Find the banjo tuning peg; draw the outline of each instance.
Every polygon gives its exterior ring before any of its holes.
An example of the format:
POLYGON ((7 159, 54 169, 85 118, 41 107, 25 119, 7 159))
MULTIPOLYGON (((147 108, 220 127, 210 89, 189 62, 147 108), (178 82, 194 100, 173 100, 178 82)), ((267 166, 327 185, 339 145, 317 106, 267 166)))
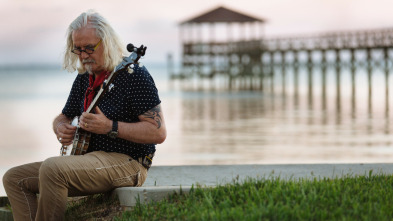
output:
POLYGON ((133 52, 135 47, 134 46, 134 45, 130 43, 130 44, 127 45, 127 49, 129 52, 133 52))

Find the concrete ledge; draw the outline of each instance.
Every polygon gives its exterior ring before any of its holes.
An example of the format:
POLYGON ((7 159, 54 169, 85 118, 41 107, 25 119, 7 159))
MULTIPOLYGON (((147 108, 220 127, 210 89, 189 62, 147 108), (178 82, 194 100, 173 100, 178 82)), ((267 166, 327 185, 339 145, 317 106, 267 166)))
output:
POLYGON ((13 221, 13 219, 12 212, 6 207, 0 207, 0 220, 3 221, 13 221))
POLYGON ((118 197, 121 205, 124 210, 128 210, 135 206, 138 201, 143 204, 155 201, 160 201, 167 197, 171 194, 175 193, 179 193, 181 192, 187 194, 191 190, 192 186, 153 186, 151 187, 129 187, 117 188, 114 192, 118 197))
POLYGON ((8 198, 9 197, 0 197, 0 220, 3 221, 12 221, 13 219, 12 213, 8 207, 8 205, 10 205, 8 198))
POLYGON ((368 175, 371 170, 373 174, 393 174, 393 164, 290 164, 284 165, 217 165, 195 166, 190 165, 180 166, 153 166, 149 171, 148 176, 143 186, 189 186, 197 184, 209 186, 230 183, 235 180, 239 181, 243 181, 248 178, 265 178, 267 179, 280 177, 280 179, 296 179, 303 178, 308 179, 328 177, 329 178, 339 178, 345 176, 368 175))

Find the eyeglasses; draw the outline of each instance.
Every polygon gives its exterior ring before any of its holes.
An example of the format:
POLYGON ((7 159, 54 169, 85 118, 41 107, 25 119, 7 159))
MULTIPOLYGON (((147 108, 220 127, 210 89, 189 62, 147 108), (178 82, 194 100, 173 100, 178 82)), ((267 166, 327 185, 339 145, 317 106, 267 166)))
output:
POLYGON ((96 49, 100 44, 102 40, 101 40, 93 47, 85 47, 85 49, 84 50, 79 48, 75 48, 70 51, 78 55, 79 55, 83 54, 81 53, 84 52, 90 55, 90 54, 94 53, 94 52, 96 49))

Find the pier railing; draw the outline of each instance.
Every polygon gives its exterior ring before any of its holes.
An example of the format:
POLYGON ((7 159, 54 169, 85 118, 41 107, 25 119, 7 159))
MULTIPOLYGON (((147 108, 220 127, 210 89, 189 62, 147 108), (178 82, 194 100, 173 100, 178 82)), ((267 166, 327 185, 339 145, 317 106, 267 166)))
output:
MULTIPOLYGON (((292 72, 298 72, 298 68, 305 68, 311 78, 316 67, 322 69, 319 73, 324 73, 326 67, 334 67, 338 76, 342 68, 349 68, 351 73, 355 76, 356 69, 365 68, 371 85, 373 69, 380 68, 385 74, 387 79, 392 68, 393 46, 393 27, 384 29, 334 32, 303 36, 268 38, 257 40, 230 42, 189 42, 183 44, 182 64, 178 74, 170 70, 171 80, 182 79, 182 85, 187 85, 187 79, 192 87, 203 88, 206 83, 198 83, 202 81, 221 81, 220 88, 224 84, 226 89, 264 90, 266 84, 270 84, 272 88, 275 84, 274 79, 280 71, 284 82, 288 68, 296 69, 292 72)), ((208 83, 209 87, 215 87, 215 83, 208 83)))
POLYGON ((357 49, 380 48, 392 47, 393 43, 393 28, 387 28, 385 29, 356 31, 327 33, 309 36, 289 37, 290 38, 281 37, 263 40, 263 49, 270 51, 295 50, 293 51, 302 50, 330 50, 357 49))
MULTIPOLYGON (((342 51, 349 53, 349 60, 354 63, 359 60, 368 61, 375 60, 372 55, 372 51, 379 50, 382 54, 382 60, 387 60, 392 56, 388 50, 393 47, 393 28, 387 28, 385 29, 326 33, 315 35, 291 37, 285 37, 269 38, 257 40, 232 42, 195 42, 183 44, 182 66, 180 73, 185 72, 190 73, 189 68, 193 69, 195 75, 206 75, 213 76, 221 71, 215 71, 218 70, 229 71, 232 67, 241 65, 243 70, 248 68, 245 66, 256 65, 265 66, 273 63, 282 65, 284 64, 288 65, 300 63, 309 63, 318 64, 311 54, 320 53, 320 63, 326 63, 326 53, 333 53, 335 58, 334 63, 340 64, 342 51), (358 51, 364 51, 366 56, 355 56, 358 51), (305 59, 301 60, 298 53, 304 53, 305 59), (202 69, 209 70, 209 72, 201 73, 202 69)), ((239 75, 247 75, 247 73, 243 73, 239 75)))

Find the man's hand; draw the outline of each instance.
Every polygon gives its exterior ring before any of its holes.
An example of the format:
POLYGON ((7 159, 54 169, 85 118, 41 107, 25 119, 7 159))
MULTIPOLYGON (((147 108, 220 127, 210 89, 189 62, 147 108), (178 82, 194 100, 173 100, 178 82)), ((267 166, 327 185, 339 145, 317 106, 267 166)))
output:
POLYGON ((56 129, 56 135, 61 144, 66 146, 70 145, 73 141, 74 135, 76 130, 76 126, 72 126, 71 124, 64 122, 61 123, 60 122, 56 129))
POLYGON ((79 124, 81 128, 87 131, 98 134, 107 134, 112 128, 112 121, 107 118, 101 110, 97 106, 95 109, 95 114, 83 112, 81 116, 79 124))

